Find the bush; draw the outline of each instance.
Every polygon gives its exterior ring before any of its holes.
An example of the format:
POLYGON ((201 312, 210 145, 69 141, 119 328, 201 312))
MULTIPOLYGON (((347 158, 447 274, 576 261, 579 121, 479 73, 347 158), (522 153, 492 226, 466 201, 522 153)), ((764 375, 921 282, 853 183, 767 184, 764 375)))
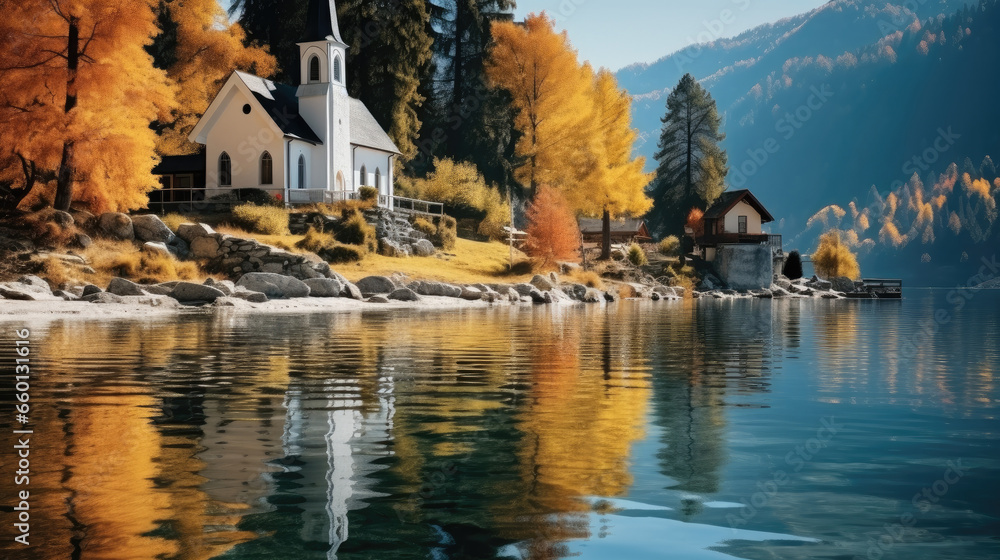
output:
POLYGON ((787 278, 793 280, 802 278, 803 274, 802 264, 800 255, 798 251, 793 251, 789 253, 782 270, 782 274, 787 278))
POLYGON ((375 251, 377 247, 376 233, 375 228, 367 223, 361 213, 356 211, 346 212, 342 223, 337 226, 334 236, 341 243, 365 247, 369 251, 375 251))
POLYGON ((359 199, 364 202, 377 202, 379 194, 378 189, 372 186, 361 186, 359 190, 359 199))
POLYGON ((260 206, 266 206, 283 207, 281 200, 265 190, 253 188, 240 188, 233 189, 223 194, 212 197, 208 200, 222 202, 227 201, 238 202, 260 206))
POLYGON ((251 204, 244 204, 233 208, 231 212, 231 219, 232 225, 250 232, 265 235, 289 235, 289 215, 285 209, 272 206, 259 206, 251 204))
POLYGON ((476 166, 470 163, 434 158, 434 170, 425 179, 400 177, 397 181, 397 194, 417 199, 443 203, 447 206, 449 214, 464 218, 473 218, 480 223, 477 229, 479 234, 496 239, 504 238, 503 228, 509 221, 510 207, 497 190, 489 186, 476 166))
POLYGON ((595 272, 576 269, 571 272, 567 277, 590 288, 594 288, 604 290, 605 286, 600 275, 595 272))
POLYGON ((179 226, 184 223, 193 223, 195 220, 190 219, 178 213, 169 213, 161 218, 165 225, 172 231, 176 233, 179 226))
POLYGON ((680 239, 676 236, 669 236, 660 241, 658 248, 660 253, 667 256, 676 256, 679 252, 681 244, 680 239))
POLYGON ((421 217, 416 217, 413 221, 413 228, 423 233, 429 237, 432 237, 437 231, 437 227, 428 219, 421 217))
POLYGON ((304 238, 296 244, 297 248, 313 252, 328 263, 337 264, 360 261, 367 253, 366 247, 361 246, 343 245, 335 240, 333 236, 310 229, 304 238))
POLYGON ((645 252, 640 245, 633 243, 628 247, 627 258, 634 266, 643 266, 649 263, 645 252))
POLYGON ((439 222, 436 230, 431 240, 435 245, 443 249, 448 250, 454 249, 457 238, 457 221, 453 218, 449 216, 442 216, 439 222))

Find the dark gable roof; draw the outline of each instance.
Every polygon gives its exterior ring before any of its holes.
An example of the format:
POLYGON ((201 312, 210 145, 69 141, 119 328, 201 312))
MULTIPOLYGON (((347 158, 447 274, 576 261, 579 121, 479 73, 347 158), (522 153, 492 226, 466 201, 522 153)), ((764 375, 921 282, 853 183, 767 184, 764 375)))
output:
POLYGON ((396 154, 400 153, 398 148, 389 137, 381 126, 363 103, 359 99, 350 98, 350 138, 351 144, 396 154))
POLYGON ((344 43, 340 35, 336 8, 334 0, 310 0, 307 11, 306 24, 306 33, 303 42, 325 41, 329 36, 341 43, 344 43))
POLYGON ((257 100, 275 123, 285 135, 315 144, 322 144, 321 140, 298 113, 298 99, 296 95, 296 88, 246 73, 237 71, 237 75, 251 91, 257 100))
POLYGON ((712 206, 704 213, 704 219, 718 219, 722 218, 734 207, 741 201, 744 201, 752 207, 760 214, 762 223, 774 222, 774 218, 749 190, 743 189, 744 190, 729 191, 722 193, 712 206))
MULTIPOLYGON (((645 220, 639 218, 632 218, 634 219, 615 220, 611 220, 610 227, 612 233, 629 233, 638 234, 645 220)), ((578 221, 580 229, 582 233, 601 233, 603 230, 603 220, 598 218, 579 218, 578 221)))

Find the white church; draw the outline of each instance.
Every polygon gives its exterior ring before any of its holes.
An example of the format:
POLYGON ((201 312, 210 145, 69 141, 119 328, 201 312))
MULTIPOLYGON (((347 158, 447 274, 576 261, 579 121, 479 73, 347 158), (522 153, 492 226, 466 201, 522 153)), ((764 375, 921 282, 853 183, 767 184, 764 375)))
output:
MULTIPOLYGON (((297 88, 238 71, 231 75, 189 136, 192 142, 204 145, 204 175, 205 199, 239 188, 263 189, 290 203, 333 201, 352 198, 363 185, 378 188, 380 205, 392 207, 394 159, 400 155, 399 150, 362 102, 349 96, 346 85, 346 57, 348 45, 341 39, 334 0, 310 0, 306 36, 299 44, 301 83, 297 88)), ((169 173, 169 169, 160 175, 170 175, 169 186, 198 183, 169 173)))

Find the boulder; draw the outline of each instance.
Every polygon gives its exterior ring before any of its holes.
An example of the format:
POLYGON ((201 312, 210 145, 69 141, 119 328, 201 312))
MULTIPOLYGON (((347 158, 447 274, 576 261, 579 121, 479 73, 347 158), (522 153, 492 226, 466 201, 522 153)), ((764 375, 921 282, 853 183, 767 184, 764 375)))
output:
POLYGON ((56 210, 52 210, 48 219, 64 229, 74 225, 75 221, 72 215, 68 212, 56 210))
POLYGON ((96 216, 88 211, 82 210, 72 210, 72 216, 76 225, 81 228, 91 228, 96 220, 96 216))
POLYGON ((811 288, 822 291, 826 291, 831 289, 833 285, 832 282, 825 280, 821 279, 817 276, 813 276, 811 280, 806 284, 811 288))
POLYGON ((484 292, 477 288, 469 286, 469 287, 462 287, 461 299, 471 301, 476 301, 484 299, 484 292))
POLYGON ((25 275, 18 278, 18 283, 29 287, 42 293, 51 294, 51 290, 48 283, 40 277, 33 275, 25 275))
POLYGON ((760 289, 758 290, 751 290, 750 293, 753 297, 761 299, 771 299, 775 296, 772 291, 768 289, 760 289))
POLYGON ((101 288, 91 284, 87 284, 89 285, 84 286, 81 297, 83 297, 102 292, 101 288))
POLYGON ((50 292, 46 293, 26 285, 14 282, 0 283, 0 298, 13 300, 26 301, 44 301, 56 299, 62 299, 54 296, 50 292))
POLYGON ((231 297, 249 302, 250 303, 264 303, 270 300, 268 298, 264 293, 248 290, 242 287, 236 287, 233 292, 231 297))
POLYGON ((562 286, 562 289, 568 296, 577 301, 583 301, 587 293, 587 287, 581 284, 570 284, 562 286))
POLYGON ((376 294, 387 294, 392 292, 397 288, 391 279, 383 276, 368 276, 357 282, 357 286, 365 297, 376 294))
POLYGON ((388 295, 388 300, 404 301, 408 302, 419 301, 420 297, 415 292, 408 288, 398 288, 388 295))
POLYGON ((154 295, 158 295, 167 296, 171 292, 173 288, 176 283, 171 284, 173 285, 168 286, 163 284, 147 285, 143 285, 142 289, 149 294, 154 295))
POLYGON ((390 302, 389 301, 386 297, 380 296, 373 296, 369 298, 368 298, 367 302, 372 303, 382 304, 386 304, 390 302))
POLYGON ((123 278, 113 278, 107 287, 106 292, 121 296, 142 296, 148 294, 139 285, 123 278))
POLYGON ((379 242, 379 253, 384 256, 391 257, 406 257, 410 256, 409 246, 390 239, 381 239, 379 242))
POLYGON ((612 303, 618 301, 618 296, 610 291, 606 291, 603 295, 606 302, 612 303))
POLYGON ((124 303, 124 297, 105 292, 100 292, 87 295, 82 297, 81 300, 91 303, 102 304, 124 303))
POLYGON ((310 293, 309 286, 300 280, 291 277, 273 273, 263 272, 252 272, 243 275, 235 285, 251 291, 261 292, 271 299, 280 298, 289 298, 308 297, 310 293))
POLYGON ((340 297, 352 299, 362 301, 364 298, 362 293, 358 286, 350 282, 346 281, 343 284, 343 289, 340 295, 340 297))
POLYGON ((596 289, 592 288, 588 288, 582 300, 583 302, 588 303, 599 303, 605 300, 604 299, 600 291, 596 289))
POLYGON ((193 256, 197 258, 212 259, 216 258, 220 256, 220 241, 214 236, 203 236, 194 239, 190 244, 190 251, 193 256))
POLYGON ((205 224, 184 223, 178 227, 177 236, 188 243, 190 243, 195 239, 207 236, 214 235, 215 231, 209 226, 205 224))
POLYGON ((87 249, 94 243, 91 237, 79 231, 74 237, 71 243, 72 246, 82 249, 87 249))
POLYGON ((165 243, 161 242, 154 242, 150 241, 143 244, 142 251, 150 254, 173 258, 173 254, 165 243))
POLYGON ((538 304, 551 303, 552 299, 548 292, 542 292, 535 288, 532 288, 528 295, 532 302, 538 304))
POLYGON ((153 214, 134 216, 131 218, 135 237, 138 241, 166 243, 170 242, 175 236, 169 228, 159 217, 153 214))
POLYGON ((521 283, 513 286, 513 289, 521 296, 530 296, 532 290, 538 290, 534 286, 530 284, 521 283))
POLYGON ((236 288, 235 283, 229 280, 223 280, 219 281, 212 278, 207 278, 204 283, 204 285, 212 287, 221 291, 225 296, 232 296, 236 288))
POLYGON ((54 296, 62 299, 65 301, 77 301, 81 298, 73 294, 62 290, 57 290, 53 292, 54 296))
POLYGON ((188 243, 179 237, 175 236, 171 241, 166 244, 168 250, 176 257, 182 260, 187 259, 190 255, 190 247, 188 243))
POLYGON ((845 277, 838 277, 831 280, 832 289, 838 292, 846 293, 853 292, 856 290, 855 282, 849 278, 845 277))
POLYGON ((121 300, 119 303, 135 305, 142 305, 152 307, 179 308, 181 304, 176 300, 167 296, 153 295, 146 295, 142 296, 115 296, 121 300))
POLYGON ((179 282, 171 291, 168 296, 176 300, 184 303, 201 302, 211 303, 226 295, 224 292, 212 286, 187 282, 179 282))
POLYGON ((435 249, 433 243, 426 239, 420 239, 411 245, 413 254, 420 257, 428 257, 434 255, 435 249))
POLYGON ((550 277, 539 275, 535 275, 531 280, 530 284, 536 288, 541 291, 549 291, 555 289, 556 283, 552 281, 550 277))
POLYGON ((339 297, 343 290, 343 285, 338 280, 329 278, 314 278, 303 281, 310 289, 310 297, 327 298, 339 297))
POLYGON ((134 240, 134 232, 132 220, 126 214, 110 212, 101 215, 98 219, 98 228, 101 233, 110 238, 118 240, 125 240, 129 241, 134 240))

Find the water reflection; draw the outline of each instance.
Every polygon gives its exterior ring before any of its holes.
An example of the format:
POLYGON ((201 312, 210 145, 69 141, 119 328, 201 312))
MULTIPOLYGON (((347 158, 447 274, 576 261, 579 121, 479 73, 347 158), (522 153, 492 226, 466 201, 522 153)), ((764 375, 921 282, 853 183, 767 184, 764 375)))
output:
MULTIPOLYGON (((780 398, 800 398, 811 390, 827 405, 848 402, 854 394, 916 402, 926 397, 959 416, 992 416, 993 374, 998 353, 996 337, 983 342, 980 355, 967 355, 968 375, 954 375, 941 349, 972 335, 972 325, 941 331, 920 347, 913 362, 892 359, 914 331, 899 307, 825 306, 825 302, 718 301, 410 314, 405 313, 279 316, 189 315, 170 322, 134 321, 109 322, 55 321, 33 329, 38 371, 46 372, 32 385, 38 473, 32 478, 33 528, 38 537, 31 558, 278 558, 486 558, 506 549, 533 558, 560 558, 581 550, 573 544, 602 537, 593 498, 635 495, 638 475, 656 482, 638 486, 653 497, 669 491, 683 497, 668 530, 683 531, 684 521, 721 518, 701 505, 710 496, 725 493, 735 471, 755 472, 739 434, 759 432, 753 424, 733 425, 733 411, 756 412, 766 419, 779 380, 797 387, 780 398), (650 472, 636 452, 650 448, 650 472)), ((16 488, 0 484, 0 502, 9 504, 16 488)), ((8 424, 1 424, 0 445, 10 445, 8 424)))

